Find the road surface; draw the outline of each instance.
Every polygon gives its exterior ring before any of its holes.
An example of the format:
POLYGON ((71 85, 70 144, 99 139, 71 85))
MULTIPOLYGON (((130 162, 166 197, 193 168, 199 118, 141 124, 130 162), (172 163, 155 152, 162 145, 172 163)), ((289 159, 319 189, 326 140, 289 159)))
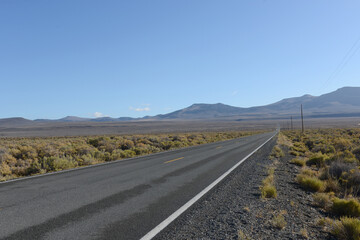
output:
POLYGON ((151 155, 128 160, 55 174, 37 177, 0 184, 0 239, 139 239, 149 232, 161 222, 177 210, 238 162, 275 134, 271 132, 227 141, 214 143, 151 155))

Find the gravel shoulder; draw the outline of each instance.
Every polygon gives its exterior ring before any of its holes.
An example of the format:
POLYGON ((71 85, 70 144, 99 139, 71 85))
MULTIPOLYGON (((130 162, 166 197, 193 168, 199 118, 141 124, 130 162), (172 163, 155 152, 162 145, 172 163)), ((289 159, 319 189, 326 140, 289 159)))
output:
POLYGON ((317 219, 324 217, 322 211, 312 206, 312 199, 311 194, 300 189, 294 180, 299 167, 289 163, 292 157, 287 153, 287 148, 283 146, 285 156, 271 161, 269 155, 277 140, 273 139, 241 165, 228 177, 213 190, 205 196, 153 239, 335 239, 317 225, 317 219), (267 175, 267 169, 271 166, 275 166, 275 183, 277 190, 277 199, 261 199, 259 187, 262 181, 267 175), (277 228, 274 223, 274 218, 282 214, 286 222, 284 229, 277 228))

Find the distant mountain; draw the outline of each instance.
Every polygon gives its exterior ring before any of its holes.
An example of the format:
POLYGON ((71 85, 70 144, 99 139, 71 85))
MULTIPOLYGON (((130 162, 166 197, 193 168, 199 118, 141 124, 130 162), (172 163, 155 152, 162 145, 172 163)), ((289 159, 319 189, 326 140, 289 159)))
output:
POLYGON ((182 109, 168 114, 160 115, 158 115, 154 118, 163 119, 209 119, 222 117, 226 117, 237 116, 243 112, 243 108, 235 107, 227 105, 220 103, 216 103, 218 104, 194 104, 187 108, 182 109))
POLYGON ((66 116, 66 117, 58 119, 35 119, 34 122, 84 122, 89 121, 92 119, 90 118, 83 118, 75 116, 66 116))
MULTIPOLYGON (((120 121, 128 121, 137 120, 137 118, 125 117, 119 117, 121 118, 116 118, 120 121)), ((144 117, 143 119, 147 118, 148 117, 144 117)))
POLYGON ((90 119, 91 122, 115 122, 126 121, 130 121, 135 120, 135 118, 127 117, 114 118, 108 117, 99 117, 101 118, 90 119))
POLYGON ((307 116, 314 117, 339 117, 360 116, 360 87, 344 87, 333 92, 316 97, 317 96, 305 95, 300 97, 288 98, 275 103, 263 106, 245 108, 235 107, 223 104, 195 104, 189 107, 167 114, 154 116, 154 119, 224 119, 233 120, 237 118, 240 119, 269 119, 284 118, 293 115, 299 115, 300 105, 303 104, 304 112, 307 116))
POLYGON ((112 122, 146 120, 240 120, 263 119, 277 119, 286 118, 290 116, 299 116, 300 106, 302 103, 305 116, 314 118, 325 117, 360 117, 360 87, 344 87, 332 92, 317 97, 309 95, 298 97, 284 99, 269 105, 245 108, 231 106, 220 103, 212 104, 203 104, 205 103, 194 104, 186 108, 169 113, 155 116, 148 116, 141 118, 120 117, 120 118, 103 117, 99 118, 82 118, 74 116, 69 116, 56 120, 38 119, 33 121, 22 118, 14 118, 0 119, 0 127, 26 126, 40 122, 112 122))
POLYGON ((345 87, 337 90, 333 92, 316 97, 309 95, 305 95, 301 97, 290 98, 282 100, 273 104, 268 105, 260 107, 249 108, 249 112, 267 113, 288 115, 299 112, 300 105, 303 104, 304 111, 308 115, 318 115, 339 114, 337 115, 356 113, 360 113, 360 87, 345 87))
POLYGON ((64 122, 81 122, 88 121, 91 119, 87 118, 83 118, 75 116, 69 116, 62 118, 55 121, 64 122))
POLYGON ((15 117, 13 118, 6 118, 0 119, 0 127, 8 127, 6 128, 13 127, 24 126, 33 125, 34 123, 33 121, 23 118, 19 117, 15 117))

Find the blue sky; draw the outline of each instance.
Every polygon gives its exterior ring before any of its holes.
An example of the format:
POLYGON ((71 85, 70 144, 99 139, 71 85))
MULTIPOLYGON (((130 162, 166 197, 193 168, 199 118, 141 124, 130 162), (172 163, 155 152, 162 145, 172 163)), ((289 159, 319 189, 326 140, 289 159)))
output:
POLYGON ((142 0, 121 1, 67 0, 58 1, 38 0, 0 0, 0 118, 19 116, 31 119, 42 118, 58 118, 70 115, 89 117, 106 115, 114 117, 126 116, 137 117, 170 112, 197 103, 222 103, 242 107, 269 104, 287 97, 300 96, 305 94, 320 95, 344 86, 360 86, 360 57, 359 42, 344 61, 346 54, 360 36, 360 1, 356 0, 229 0, 223 1, 215 0, 142 0), (346 63, 342 68, 337 72, 340 63, 346 63))

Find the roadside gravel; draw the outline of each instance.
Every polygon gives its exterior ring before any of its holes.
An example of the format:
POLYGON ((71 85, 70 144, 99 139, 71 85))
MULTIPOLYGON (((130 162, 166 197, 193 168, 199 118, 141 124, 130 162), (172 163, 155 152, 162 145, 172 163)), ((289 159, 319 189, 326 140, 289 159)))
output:
POLYGON ((311 194, 304 191, 298 187, 294 180, 299 168, 289 163, 291 156, 286 153, 284 157, 275 160, 275 183, 278 195, 276 199, 261 199, 259 187, 262 180, 267 176, 266 171, 267 167, 274 164, 274 160, 269 160, 269 154, 276 143, 275 138, 241 165, 228 177, 213 190, 205 196, 153 239, 335 239, 316 224, 318 218, 324 217, 320 211, 312 206, 312 199, 311 194), (282 229, 274 227, 274 217, 283 214, 287 225, 282 229))

